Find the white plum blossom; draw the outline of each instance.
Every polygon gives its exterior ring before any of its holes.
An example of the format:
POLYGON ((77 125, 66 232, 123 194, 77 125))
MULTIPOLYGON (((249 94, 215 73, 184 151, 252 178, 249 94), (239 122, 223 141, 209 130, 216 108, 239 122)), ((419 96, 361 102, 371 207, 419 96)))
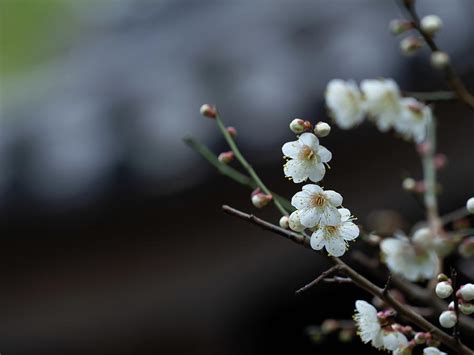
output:
POLYGON ((395 238, 388 238, 383 240, 380 245, 381 250, 383 254, 384 260, 388 267, 393 273, 398 274, 410 281, 417 281, 435 278, 438 267, 438 258, 436 252, 430 249, 425 249, 412 243, 404 236, 400 234, 395 238))
POLYGON ((314 182, 318 182, 323 179, 326 170, 324 164, 329 162, 331 160, 332 156, 331 152, 327 149, 319 144, 319 140, 313 133, 303 133, 297 141, 288 142, 283 145, 282 150, 285 157, 289 158, 284 167, 285 176, 291 178, 296 183, 303 182, 309 179, 314 182))
POLYGON ((448 355, 448 354, 439 350, 438 348, 434 347, 427 347, 423 349, 423 355, 448 355))
POLYGON ((377 309, 367 302, 359 299, 356 303, 356 314, 353 316, 358 329, 358 333, 364 343, 368 343, 371 342, 372 346, 380 350, 385 349, 392 351, 405 346, 408 344, 407 338, 401 333, 393 330, 390 326, 384 327, 381 326, 379 319, 377 315, 377 309))
POLYGON ((401 108, 401 115, 394 123, 395 130, 406 138, 408 139, 412 139, 419 144, 425 140, 427 132, 427 126, 432 117, 432 112, 430 107, 413 98, 404 98, 400 100, 401 108))
POLYGON ((394 80, 390 79, 370 79, 361 81, 361 88, 365 98, 367 112, 370 117, 375 120, 376 124, 380 131, 385 132, 389 130, 399 118, 402 111, 402 107, 400 103, 400 92, 398 86, 394 80))
POLYGON ((298 214, 301 224, 307 228, 311 228, 320 225, 320 226, 327 225, 338 225, 341 221, 341 216, 337 208, 342 204, 343 199, 340 194, 332 190, 325 190, 318 185, 314 184, 308 184, 303 186, 302 191, 296 193, 291 200, 291 204, 298 209, 298 214))
POLYGON ((352 81, 344 81, 340 79, 333 79, 328 83, 325 94, 326 104, 336 124, 343 129, 349 129, 362 122, 365 116, 364 103, 362 95, 356 84, 352 81))
POLYGON ((359 236, 359 229, 357 225, 352 222, 351 214, 349 210, 341 207, 338 211, 340 215, 340 223, 333 225, 326 225, 322 226, 313 233, 310 240, 311 247, 316 250, 321 250, 324 246, 329 254, 338 257, 343 255, 347 249, 347 241, 353 240, 359 236))

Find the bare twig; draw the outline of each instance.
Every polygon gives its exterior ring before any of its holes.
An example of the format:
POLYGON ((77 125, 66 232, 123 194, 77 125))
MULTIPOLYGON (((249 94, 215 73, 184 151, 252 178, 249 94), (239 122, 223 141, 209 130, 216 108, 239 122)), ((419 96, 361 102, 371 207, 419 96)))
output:
POLYGON ((336 265, 327 270, 323 272, 315 279, 309 283, 302 287, 296 291, 295 290, 295 294, 299 294, 318 284, 320 282, 325 278, 330 276, 339 271, 340 267, 341 266, 336 265))
POLYGON ((383 290, 383 294, 386 295, 388 294, 389 289, 392 278, 392 275, 389 273, 386 283, 384 286, 383 290))
MULTIPOLYGON (((456 315, 457 321, 453 328, 453 336, 458 342, 460 338, 459 323, 459 314, 460 314, 459 310, 459 306, 458 299, 456 296, 456 292, 453 292, 452 297, 454 305, 454 311, 456 315)), ((456 271, 452 266, 451 271, 451 275, 452 286, 455 291, 457 287, 457 273, 456 271)))
POLYGON ((446 101, 453 100, 457 99, 456 93, 455 93, 451 91, 443 91, 425 92, 421 92, 403 91, 403 95, 407 97, 413 97, 419 100, 427 102, 446 101))
POLYGON ((347 283, 351 284, 353 283, 351 279, 347 277, 346 277, 334 276, 336 277, 328 278, 324 278, 321 282, 330 283, 344 284, 347 283))
MULTIPOLYGON (((444 70, 445 75, 447 82, 450 87, 456 94, 459 99, 468 106, 472 109, 474 109, 474 96, 471 95, 467 89, 457 73, 451 64, 448 64, 444 70)), ((413 23, 414 28, 419 32, 431 50, 433 52, 440 51, 440 49, 435 42, 432 36, 431 36, 422 30, 420 24, 420 19, 416 11, 415 6, 415 0, 411 1, 403 1, 404 7, 409 18, 413 23)))
MULTIPOLYGON (((383 289, 377 286, 353 269, 337 257, 326 256, 334 265, 339 266, 339 270, 351 279, 358 287, 383 300, 402 316, 426 332, 430 332, 445 345, 461 354, 468 354, 473 355, 474 352, 451 336, 440 329, 415 312, 409 307, 399 302, 388 293, 384 294, 383 289)), ((240 211, 225 205, 221 208, 227 213, 249 222, 257 225, 264 229, 285 237, 310 249, 309 237, 280 228, 268 222, 246 213, 240 211)))

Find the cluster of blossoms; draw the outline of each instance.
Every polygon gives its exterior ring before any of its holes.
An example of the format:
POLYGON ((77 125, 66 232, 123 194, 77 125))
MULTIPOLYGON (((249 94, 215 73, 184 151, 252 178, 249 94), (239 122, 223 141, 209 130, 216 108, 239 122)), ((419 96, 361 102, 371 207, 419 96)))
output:
MULTIPOLYGON (((296 141, 288 142, 283 145, 282 150, 284 156, 288 159, 284 166, 284 175, 296 183, 300 183, 309 180, 315 183, 304 185, 301 191, 293 196, 291 203, 297 210, 290 215, 288 221, 289 227, 295 231, 301 232, 308 228, 312 231, 311 240, 311 247, 316 250, 320 250, 324 247, 329 254, 335 256, 342 256, 347 248, 347 242, 356 239, 359 234, 359 228, 353 222, 350 211, 342 207, 343 197, 334 190, 325 190, 320 186, 316 184, 322 180, 326 172, 326 165, 332 158, 331 152, 320 144, 317 136, 309 131, 300 135, 296 141)), ((328 134, 330 129, 326 123, 320 122, 315 126, 315 131, 320 137, 328 134)), ((297 128, 293 121, 290 127, 293 131, 299 132, 297 128)), ((300 124, 304 130, 305 123, 300 124)))
POLYGON ((366 116, 375 122, 380 131, 385 132, 393 128, 399 134, 408 139, 413 139, 417 144, 425 141, 427 124, 432 117, 432 113, 430 107, 411 97, 402 98, 398 85, 391 79, 377 79, 363 80, 360 85, 360 89, 353 81, 344 81, 337 78, 328 83, 326 91, 326 104, 336 124, 343 129, 349 129, 361 124, 366 116))
POLYGON ((377 312, 376 308, 367 302, 359 299, 355 304, 356 312, 354 318, 359 335, 364 343, 371 343, 371 345, 380 350, 386 350, 391 352, 395 355, 411 355, 414 347, 418 345, 428 345, 423 350, 423 354, 430 355, 438 355, 447 354, 438 350, 439 342, 432 337, 430 333, 414 332, 412 327, 399 325, 393 321, 394 312, 390 310, 377 312), (408 337, 413 338, 408 341, 408 337))

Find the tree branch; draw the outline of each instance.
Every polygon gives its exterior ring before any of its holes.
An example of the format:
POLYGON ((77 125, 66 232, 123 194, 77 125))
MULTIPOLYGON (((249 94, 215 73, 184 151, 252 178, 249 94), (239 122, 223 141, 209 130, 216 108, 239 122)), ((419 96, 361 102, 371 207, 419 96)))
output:
MULTIPOLYGON (((357 286, 373 295, 378 297, 384 301, 402 316, 426 332, 430 332, 445 345, 451 349, 456 351, 460 354, 468 354, 473 355, 474 352, 451 336, 416 313, 410 308, 394 299, 389 293, 385 294, 382 288, 378 287, 338 258, 331 256, 326 256, 334 265, 338 266, 340 271, 350 278, 357 286)), ((254 224, 262 228, 273 232, 308 248, 314 251, 310 246, 309 237, 278 227, 268 222, 249 214, 242 212, 231 207, 225 205, 221 207, 227 213, 254 224)))
POLYGON ((332 275, 336 273, 340 270, 340 266, 336 265, 327 270, 323 272, 315 279, 306 285, 296 291, 295 294, 299 294, 318 284, 320 282, 327 277, 332 275))

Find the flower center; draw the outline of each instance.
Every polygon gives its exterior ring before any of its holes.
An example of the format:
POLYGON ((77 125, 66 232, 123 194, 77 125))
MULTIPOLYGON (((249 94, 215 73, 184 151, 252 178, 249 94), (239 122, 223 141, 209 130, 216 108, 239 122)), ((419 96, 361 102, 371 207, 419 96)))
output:
POLYGON ((326 233, 330 236, 332 237, 333 236, 337 234, 338 228, 337 226, 326 226, 325 229, 326 229, 326 233))
POLYGON ((312 160, 317 157, 316 156, 315 152, 309 147, 308 146, 304 146, 301 150, 300 155, 302 159, 308 160, 312 160))
POLYGON ((312 202, 313 206, 321 207, 325 205, 326 201, 325 197, 322 195, 318 194, 313 197, 312 202))

